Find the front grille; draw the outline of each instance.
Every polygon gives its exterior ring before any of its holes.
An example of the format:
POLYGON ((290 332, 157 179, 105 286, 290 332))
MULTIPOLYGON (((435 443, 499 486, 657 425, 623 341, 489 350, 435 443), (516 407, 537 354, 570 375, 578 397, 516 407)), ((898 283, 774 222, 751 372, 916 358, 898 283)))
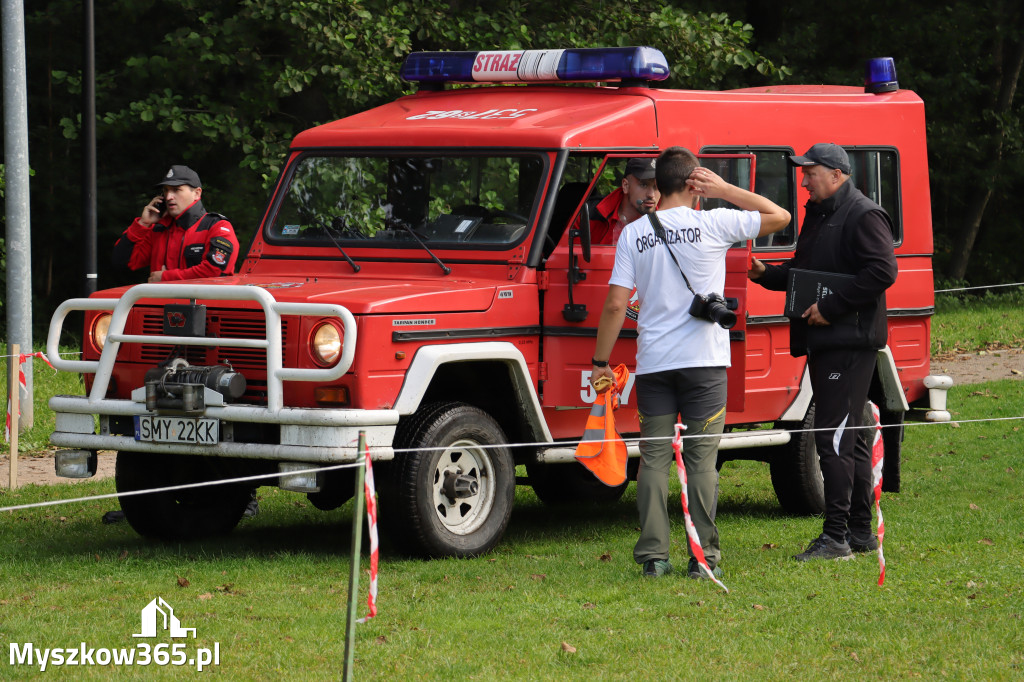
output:
MULTIPOLYGON (((247 390, 239 402, 255 404, 266 404, 266 353, 265 349, 242 348, 227 346, 184 346, 176 348, 157 344, 141 344, 138 356, 140 362, 156 366, 170 357, 184 357, 190 364, 201 365, 228 364, 247 378, 247 390)), ((244 338, 265 339, 265 320, 262 310, 237 310, 209 308, 207 312, 207 336, 217 338, 244 338)), ((163 335, 163 309, 139 306, 132 311, 128 324, 129 333, 148 335, 163 335)), ((288 354, 290 320, 283 317, 282 324, 285 358, 288 354)))

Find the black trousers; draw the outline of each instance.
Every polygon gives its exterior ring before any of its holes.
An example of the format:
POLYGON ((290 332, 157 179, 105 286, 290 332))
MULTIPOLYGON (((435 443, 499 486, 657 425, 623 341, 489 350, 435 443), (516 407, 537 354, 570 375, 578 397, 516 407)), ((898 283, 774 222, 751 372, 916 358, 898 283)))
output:
POLYGON ((871 481, 871 447, 873 432, 866 428, 857 428, 872 423, 866 403, 875 365, 877 352, 873 350, 836 349, 812 351, 808 357, 809 374, 815 401, 814 429, 825 429, 814 433, 824 483, 825 517, 823 532, 835 540, 845 541, 848 531, 861 538, 871 535, 871 504, 873 497, 871 481))

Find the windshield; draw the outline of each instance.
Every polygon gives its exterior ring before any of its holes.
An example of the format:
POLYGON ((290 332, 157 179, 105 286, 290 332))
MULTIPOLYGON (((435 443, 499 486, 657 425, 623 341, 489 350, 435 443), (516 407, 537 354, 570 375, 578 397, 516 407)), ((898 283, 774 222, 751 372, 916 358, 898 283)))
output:
POLYGON ((541 155, 483 155, 323 156, 305 155, 296 163, 273 223, 268 227, 268 240, 278 243, 314 243, 335 248, 331 238, 347 247, 392 245, 407 248, 418 239, 431 247, 497 248, 517 242, 526 234, 538 197, 545 165, 541 155))

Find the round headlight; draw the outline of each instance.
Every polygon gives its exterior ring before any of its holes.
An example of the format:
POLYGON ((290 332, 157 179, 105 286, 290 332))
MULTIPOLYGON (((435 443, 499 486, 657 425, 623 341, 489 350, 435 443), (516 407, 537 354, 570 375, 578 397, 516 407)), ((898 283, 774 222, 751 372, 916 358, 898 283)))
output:
POLYGON ((319 363, 329 366, 334 364, 339 360, 341 351, 341 336, 339 330, 332 323, 324 322, 315 327, 312 339, 312 355, 319 363))
POLYGON ((102 351, 107 337, 112 317, 111 313, 104 313, 97 316, 93 322, 91 335, 93 344, 98 350, 102 351))

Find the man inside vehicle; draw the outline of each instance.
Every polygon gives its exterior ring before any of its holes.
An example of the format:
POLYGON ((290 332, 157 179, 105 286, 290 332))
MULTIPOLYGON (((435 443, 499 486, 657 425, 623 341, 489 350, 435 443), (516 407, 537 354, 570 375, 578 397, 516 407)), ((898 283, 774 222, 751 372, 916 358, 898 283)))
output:
POLYGON ((632 158, 627 162, 620 187, 601 200, 591 216, 591 241, 596 244, 615 244, 624 227, 639 218, 656 210, 660 197, 655 178, 656 158, 632 158))

